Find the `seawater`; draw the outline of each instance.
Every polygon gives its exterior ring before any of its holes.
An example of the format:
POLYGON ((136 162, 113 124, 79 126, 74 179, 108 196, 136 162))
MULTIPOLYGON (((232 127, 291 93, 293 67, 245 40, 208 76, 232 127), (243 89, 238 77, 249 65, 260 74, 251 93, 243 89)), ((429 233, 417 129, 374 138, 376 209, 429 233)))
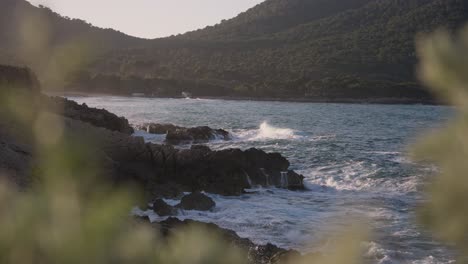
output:
MULTIPOLYGON (((146 122, 169 123, 187 127, 205 125, 230 131, 234 137, 232 141, 214 141, 207 144, 213 149, 238 148, 244 149, 255 147, 271 152, 279 152, 290 160, 292 168, 305 176, 308 191, 296 192, 273 188, 259 188, 239 197, 226 197, 210 195, 218 204, 212 212, 183 212, 178 218, 212 222, 222 227, 234 230, 240 235, 261 244, 272 243, 282 247, 296 249, 302 252, 326 252, 333 244, 333 237, 354 222, 365 222, 372 230, 372 238, 364 243, 365 255, 372 263, 451 263, 454 258, 452 251, 439 243, 417 224, 415 209, 425 198, 422 190, 437 168, 427 164, 417 164, 407 158, 408 147, 424 132, 441 127, 454 111, 447 106, 336 104, 237 101, 190 99, 166 99, 110 97, 74 97, 69 99, 94 107, 103 108, 129 119, 131 123, 138 124, 146 122)), ((163 143, 164 136, 151 135, 139 130, 136 136, 144 136, 148 142, 163 143)), ((162 220, 157 215, 148 213, 153 221, 162 220)), ((174 204, 179 201, 167 201, 174 204)))

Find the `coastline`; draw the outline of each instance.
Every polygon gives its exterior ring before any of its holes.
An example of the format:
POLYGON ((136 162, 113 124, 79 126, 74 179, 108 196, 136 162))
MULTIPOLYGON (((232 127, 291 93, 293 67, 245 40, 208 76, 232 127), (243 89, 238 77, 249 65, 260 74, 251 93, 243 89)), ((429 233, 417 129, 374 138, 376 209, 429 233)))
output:
MULTIPOLYGON (((280 102, 303 103, 329 103, 352 104, 372 104, 395 105, 448 105, 439 101, 427 99, 399 98, 303 98, 287 97, 283 98, 277 97, 251 97, 229 96, 196 96, 190 99, 224 100, 229 101, 253 101, 280 102)), ((74 97, 83 97, 106 96, 132 97, 139 98, 177 99, 182 99, 187 98, 182 96, 149 96, 124 94, 106 93, 89 93, 77 91, 63 92, 43 91, 46 95, 51 96, 74 97)))

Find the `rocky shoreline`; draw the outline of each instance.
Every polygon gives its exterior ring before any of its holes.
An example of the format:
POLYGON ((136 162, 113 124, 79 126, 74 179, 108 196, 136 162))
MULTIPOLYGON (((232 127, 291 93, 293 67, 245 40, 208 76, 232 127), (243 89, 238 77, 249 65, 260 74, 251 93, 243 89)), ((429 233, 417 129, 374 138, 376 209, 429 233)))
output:
MULTIPOLYGON (((246 253, 246 263, 257 264, 289 263, 295 263, 295 261, 303 256, 297 251, 280 248, 272 244, 260 245, 255 244, 249 239, 240 237, 233 231, 228 229, 224 229, 212 223, 207 223, 191 220, 185 220, 183 221, 173 217, 171 217, 163 221, 151 224, 151 227, 160 235, 164 237, 168 237, 177 230, 188 226, 202 228, 216 234, 228 243, 237 247, 246 253)), ((136 217, 134 221, 147 223, 148 219, 145 217, 136 217)))
MULTIPOLYGON (((36 178, 34 172, 40 158, 34 146, 32 133, 34 125, 43 126, 36 114, 42 113, 53 119, 61 120, 63 124, 61 128, 64 137, 84 145, 93 156, 83 162, 82 166, 99 165, 101 168, 96 176, 114 185, 127 185, 138 186, 148 202, 152 202, 154 211, 162 215, 176 215, 176 210, 210 210, 215 204, 199 192, 204 192, 229 196, 237 196, 245 193, 246 189, 256 186, 268 187, 272 186, 293 190, 304 190, 303 176, 289 169, 290 165, 288 160, 278 153, 268 153, 254 148, 246 150, 230 149, 215 151, 204 145, 194 145, 189 149, 179 149, 171 144, 160 144, 146 143, 143 138, 132 136, 134 130, 125 118, 117 116, 102 109, 96 109, 59 97, 48 97, 32 90, 36 83, 24 83, 23 80, 36 80, 29 71, 21 70, 16 78, 21 81, 21 87, 15 85, 15 90, 8 90, 11 85, 2 86, 2 94, 16 94, 22 99, 22 105, 28 106, 31 118, 26 125, 13 117, 6 108, 0 108, 0 176, 26 190, 31 183, 40 180, 36 178), (182 198, 180 205, 173 207, 164 204, 162 198, 182 198), (187 192, 192 194, 184 196, 187 192)), ((181 221, 174 218, 170 218, 158 224, 163 233, 168 234, 171 230, 188 224, 205 225, 224 234, 228 241, 248 250, 250 263, 271 263, 275 259, 281 259, 284 254, 298 255, 297 252, 284 250, 272 245, 258 246, 249 240, 238 237, 233 231, 222 229, 212 224, 205 224, 192 221, 181 221)), ((173 126, 167 126, 173 128, 173 134, 178 135, 176 143, 188 138, 193 141, 205 141, 222 134, 223 139, 228 140, 230 135, 225 131, 206 127, 190 129, 173 126)), ((7 82, 15 83, 14 77, 7 82)))

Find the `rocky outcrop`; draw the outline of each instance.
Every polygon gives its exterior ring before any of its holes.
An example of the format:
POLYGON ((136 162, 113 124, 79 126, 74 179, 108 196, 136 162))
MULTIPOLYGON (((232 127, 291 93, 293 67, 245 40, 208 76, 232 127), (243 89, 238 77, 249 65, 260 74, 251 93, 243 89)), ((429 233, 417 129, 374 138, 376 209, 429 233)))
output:
POLYGON ((141 138, 133 137, 120 133, 98 128, 68 119, 66 119, 65 124, 68 132, 80 137, 85 137, 89 143, 91 138, 97 153, 101 152, 114 162, 115 166, 114 178, 119 181, 134 180, 142 184, 149 192, 152 197, 156 197, 161 190, 161 185, 170 184, 177 187, 168 192, 173 196, 180 195, 180 191, 192 192, 201 191, 224 195, 241 195, 245 189, 254 186, 274 186, 293 189, 303 189, 303 177, 289 170, 289 162, 278 153, 269 153, 256 149, 251 149, 244 151, 237 149, 229 149, 217 151, 213 151, 204 146, 194 146, 190 149, 177 149, 170 145, 162 145, 147 143, 141 138))
POLYGON ((172 216, 177 214, 177 209, 167 204, 164 200, 160 199, 154 200, 152 208, 154 212, 160 216, 172 216))
POLYGON ((152 134, 166 134, 170 132, 172 132, 178 129, 180 129, 183 127, 176 126, 172 124, 165 124, 149 123, 145 123, 147 124, 138 125, 135 127, 139 130, 142 130, 152 134))
POLYGON ((169 124, 162 124, 148 123, 141 125, 137 126, 137 129, 146 131, 146 132, 154 134, 166 134, 166 142, 171 144, 192 143, 201 143, 206 142, 217 139, 224 140, 231 140, 230 133, 222 129, 213 129, 207 126, 203 126, 190 128, 186 128, 169 124))
MULTIPOLYGON (((242 250, 245 254, 246 263, 257 264, 269 264, 292 263, 296 259, 301 258, 301 254, 294 250, 289 250, 283 249, 271 244, 261 245, 257 245, 248 239, 239 237, 234 231, 221 228, 214 224, 201 222, 190 220, 186 220, 182 221, 176 218, 171 217, 164 221, 157 223, 153 223, 152 226, 158 233, 165 237, 169 237, 175 231, 185 227, 190 226, 207 230, 216 234, 227 243, 235 246, 242 250)), ((147 219, 139 219, 139 221, 147 222, 147 219)))
POLYGON ((185 210, 205 211, 209 211, 210 210, 216 206, 215 202, 209 197, 199 192, 195 192, 185 196, 181 199, 180 205, 179 203, 176 207, 185 210))
MULTIPOLYGON (((126 120, 104 110, 96 109, 62 98, 51 98, 33 92, 35 85, 34 76, 27 77, 30 72, 26 69, 16 71, 23 74, 25 80, 24 94, 26 98, 18 107, 29 111, 29 122, 20 122, 10 117, 15 116, 6 108, 0 107, 0 124, 3 131, 11 131, 0 138, 0 169, 13 175, 16 182, 24 184, 28 182, 30 164, 34 161, 33 141, 28 139, 34 138, 32 126, 37 125, 36 114, 44 110, 63 121, 63 136, 74 142, 81 142, 78 147, 86 147, 92 155, 88 162, 102 167, 102 177, 108 178, 115 183, 125 183, 129 181, 139 184, 148 191, 149 198, 160 198, 171 196, 180 197, 183 192, 193 192, 202 191, 224 195, 239 195, 252 186, 273 186, 292 189, 300 189, 304 187, 302 183, 303 177, 289 170, 289 162, 278 153, 269 153, 256 149, 251 149, 244 151, 237 149, 214 151, 205 146, 194 145, 189 149, 177 149, 170 145, 159 145, 144 142, 143 138, 129 136, 132 130, 126 120), (164 190, 163 185, 170 185, 175 188, 164 190), (21 133, 29 134, 20 137, 21 133), (22 123, 30 123, 26 127, 22 123)), ((156 131, 168 130, 168 140, 178 142, 188 139, 195 141, 211 139, 217 135, 227 138, 228 132, 221 130, 214 130, 208 127, 188 128, 166 126, 162 128, 152 128, 156 131)), ((1 91, 12 91, 11 89, 2 87, 1 91)), ((4 83, 13 80, 8 77, 4 83)), ((0 68, 4 72, 9 72, 8 66, 5 71, 0 68)))
POLYGON ((81 121, 92 124, 92 125, 127 134, 132 134, 134 131, 127 119, 118 116, 103 109, 90 108, 85 104, 80 104, 62 97, 54 97, 42 96, 41 99, 42 105, 44 109, 49 111, 72 119, 81 121))
POLYGON ((224 195, 241 195, 245 189, 255 186, 274 186, 293 189, 303 189, 302 176, 288 170, 289 162, 278 153, 269 153, 256 149, 251 149, 243 151, 238 149, 230 149, 214 151, 205 146, 194 146, 190 149, 178 149, 170 145, 161 145, 144 142, 142 138, 129 136, 124 134, 94 127, 88 124, 65 118, 65 128, 68 134, 72 134, 76 137, 85 138, 95 149, 95 153, 102 153, 108 160, 112 160, 114 174, 114 179, 119 182, 130 180, 138 182, 147 189, 151 197, 180 196, 181 191, 187 192, 204 191, 224 195), (161 186, 169 183, 175 188, 165 191, 161 186))
POLYGON ((218 139, 223 140, 230 140, 230 136, 228 132, 222 129, 213 129, 207 126, 200 126, 202 127, 186 128, 182 128, 168 133, 166 137, 166 141, 172 144, 178 144, 186 142, 191 142, 196 143, 205 142, 218 139))
POLYGON ((163 145, 147 144, 154 166, 161 181, 166 182, 174 182, 184 187, 186 191, 204 191, 224 195, 239 195, 243 193, 245 188, 249 188, 255 186, 275 186, 283 188, 298 189, 303 189, 303 176, 297 174, 288 170, 289 166, 289 162, 278 153, 267 153, 261 150, 255 149, 251 149, 244 151, 237 149, 229 149, 217 151, 213 151, 206 147, 194 146, 190 149, 179 150, 167 145, 163 145))
MULTIPOLYGON (((293 189, 303 189, 302 176, 288 170, 289 162, 278 153, 269 153, 256 149, 251 149, 244 151, 237 149, 230 149, 214 151, 205 146, 194 146, 190 149, 177 149, 173 146, 145 143, 143 138, 130 136, 126 134, 94 126, 88 123, 68 118, 63 118, 63 132, 65 136, 78 142, 83 142, 92 154, 90 161, 97 162, 106 173, 103 177, 108 177, 113 183, 122 183, 133 182, 138 184, 148 191, 148 197, 181 196, 181 192, 205 191, 211 193, 226 195, 239 195, 252 186, 274 186, 293 189), (175 188, 165 190, 164 185, 171 185, 175 188)), ((18 153, 27 158, 30 152, 25 148, 18 153)), ((4 163, 11 162, 6 159, 15 156, 11 154, 4 154, 4 163)), ((17 146, 29 144, 19 142, 17 146)), ((4 142, 11 143, 7 138, 4 142)), ((28 167, 22 165, 17 167, 28 167)), ((10 144, 8 148, 11 152, 10 144)))

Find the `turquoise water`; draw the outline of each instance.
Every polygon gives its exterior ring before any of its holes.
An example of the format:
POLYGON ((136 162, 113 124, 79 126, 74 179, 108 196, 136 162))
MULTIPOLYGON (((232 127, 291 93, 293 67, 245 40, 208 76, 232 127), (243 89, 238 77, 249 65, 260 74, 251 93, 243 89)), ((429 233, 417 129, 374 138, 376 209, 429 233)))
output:
MULTIPOLYGON (((433 166, 412 163, 406 156, 407 147, 424 131, 441 126, 452 114, 451 108, 442 106, 325 104, 181 99, 157 99, 114 97, 78 97, 70 99, 95 107, 103 108, 128 118, 133 125, 145 122, 168 123, 184 126, 196 126, 205 125, 228 130, 235 136, 231 142, 214 141, 208 144, 215 149, 256 147, 268 151, 279 152, 289 159, 293 168, 304 175, 309 192, 294 192, 272 188, 254 189, 254 193, 230 198, 212 195, 218 205, 213 212, 184 212, 180 217, 216 223, 258 243, 270 242, 283 247, 298 249, 304 252, 326 252, 333 243, 332 237, 352 222, 366 222, 373 232, 372 239, 364 243, 366 257, 373 263, 449 263, 454 258, 450 249, 441 245, 419 228, 415 220, 414 208, 424 201, 422 189, 427 181, 436 170, 433 166)), ((161 142, 164 138, 136 132, 150 141, 161 142)), ((160 219, 155 215, 150 215, 155 221, 160 219)))

